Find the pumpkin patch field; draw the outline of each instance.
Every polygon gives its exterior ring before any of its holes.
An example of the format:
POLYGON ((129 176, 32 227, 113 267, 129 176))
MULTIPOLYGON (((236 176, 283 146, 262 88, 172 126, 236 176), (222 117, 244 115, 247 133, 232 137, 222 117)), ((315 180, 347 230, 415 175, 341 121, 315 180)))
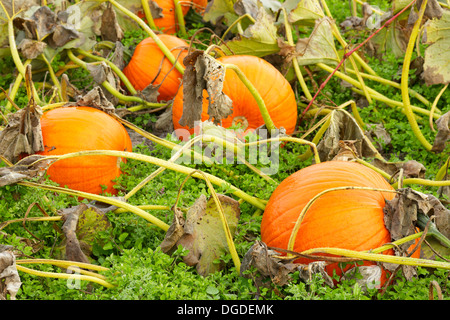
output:
POLYGON ((450 74, 450 2, 443 0, 372 0, 368 1, 310 0, 1 0, 0 9, 0 300, 161 300, 184 301, 203 300, 240 301, 311 300, 450 300, 450 74))

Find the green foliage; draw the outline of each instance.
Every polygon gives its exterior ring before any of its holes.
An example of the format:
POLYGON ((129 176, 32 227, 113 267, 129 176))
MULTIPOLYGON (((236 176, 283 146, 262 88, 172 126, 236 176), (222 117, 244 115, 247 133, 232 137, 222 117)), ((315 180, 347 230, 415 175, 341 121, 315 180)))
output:
MULTIPOLYGON (((248 299, 323 300, 391 300, 428 299, 430 282, 434 280, 440 285, 445 299, 449 299, 450 293, 447 271, 418 268, 418 277, 408 281, 399 273, 394 285, 382 295, 378 290, 363 291, 354 280, 346 280, 332 288, 328 287, 320 276, 314 275, 310 281, 301 281, 297 273, 292 274, 292 281, 284 287, 279 287, 268 281, 264 287, 258 287, 254 279, 241 276, 235 268, 230 254, 223 255, 216 261, 225 263, 225 269, 205 277, 199 276, 194 267, 187 266, 182 257, 188 253, 180 247, 172 256, 162 253, 159 246, 165 235, 160 229, 134 214, 109 212, 107 217, 111 223, 111 229, 97 233, 92 248, 92 262, 106 267, 110 270, 103 273, 115 287, 110 289, 84 281, 74 284, 62 279, 46 278, 20 273, 23 284, 16 298, 37 300, 80 299, 89 300, 112 299, 134 300, 139 299, 206 299, 241 300, 248 299)), ((382 123, 392 138, 391 144, 384 144, 383 154, 388 155, 391 161, 415 159, 427 167, 426 178, 433 179, 437 171, 448 157, 449 147, 441 154, 433 154, 424 150, 416 139, 405 116, 398 110, 377 101, 373 102, 359 111, 366 123, 382 123)), ((188 164, 188 167, 199 169, 214 175, 261 199, 268 200, 278 183, 298 170, 311 164, 313 159, 302 162, 297 158, 307 150, 306 146, 290 142, 280 148, 279 159, 280 166, 276 174, 271 176, 275 183, 268 182, 256 174, 243 164, 220 165, 188 164)), ((53 215, 59 210, 79 204, 74 197, 16 185, 0 187, 0 222, 23 218, 28 211, 28 217, 43 216, 39 206, 49 215, 53 215)), ((20 222, 13 223, 0 230, 0 244, 12 244, 25 257, 42 258, 54 258, 54 247, 62 241, 61 222, 29 222, 24 225, 20 222)), ((170 207, 174 205, 185 174, 166 169, 126 201, 135 206, 149 204, 170 207)), ((234 240, 239 257, 243 257, 255 240, 259 240, 262 212, 244 201, 241 205, 241 217, 234 240)), ((117 181, 120 195, 124 195, 159 167, 155 165, 135 160, 129 160, 122 167, 124 173, 117 181)), ((367 56, 369 65, 383 78, 399 82, 402 60, 389 53, 384 55, 382 61, 367 56)), ((343 90, 342 81, 335 76, 328 83, 319 99, 327 103, 333 102, 338 105, 361 97, 348 90, 343 90)), ((201 194, 210 195, 207 183, 191 177, 183 187, 178 205, 183 210, 189 207, 201 194)), ((66 71, 72 83, 81 89, 89 89, 94 85, 89 72, 80 67, 66 71)), ((432 102, 440 90, 440 86, 424 86, 411 69, 411 88, 432 102)), ((15 79, 12 57, 0 60, 0 87, 8 88, 15 79)), ((159 145, 146 146, 142 144, 135 147, 133 151, 167 160, 172 156, 171 150, 159 145)), ((130 58, 135 45, 149 34, 141 31, 126 31, 123 43, 126 49, 126 61, 130 58)), ((328 4, 337 22, 342 21, 350 14, 348 1, 328 0, 328 4)), ((401 101, 401 90, 372 81, 366 81, 369 86, 389 98, 401 101)), ((136 125, 148 130, 158 117, 151 112, 128 117, 136 125)), ((187 20, 189 38, 200 28, 208 25, 198 20, 198 15, 190 10, 187 20)), ((173 217, 172 210, 150 210, 151 214, 170 225, 173 217)), ((448 89, 442 96, 437 106, 444 112, 449 111, 450 93, 448 89)), ((430 142, 434 136, 425 117, 420 120, 421 129, 430 142)), ((17 105, 25 106, 28 101, 26 90, 21 87, 15 100, 17 105)), ((350 43, 358 43, 368 35, 355 32, 348 35, 350 43)), ((65 64, 64 59, 58 54, 52 62, 52 67, 56 70, 65 64)), ((315 81, 319 84, 326 79, 328 73, 314 70, 315 81)), ((205 43, 210 39, 209 30, 196 35, 196 39, 205 43)), ((48 265, 32 267, 37 270, 51 272, 62 271, 48 265)), ((372 2, 382 9, 390 8, 390 1, 381 0, 372 2)), ((226 186, 214 186, 216 192, 231 195, 226 186)), ((412 99, 412 103, 424 107, 419 100, 412 99)), ((436 192, 436 188, 421 188, 429 192, 436 192)), ((303 130, 308 129, 309 122, 301 124, 303 130)), ((7 100, 1 100, 0 105, 4 106, 7 100)), ((197 44, 198 49, 204 49, 203 45, 197 44)), ((48 179, 44 183, 53 184, 48 179)))

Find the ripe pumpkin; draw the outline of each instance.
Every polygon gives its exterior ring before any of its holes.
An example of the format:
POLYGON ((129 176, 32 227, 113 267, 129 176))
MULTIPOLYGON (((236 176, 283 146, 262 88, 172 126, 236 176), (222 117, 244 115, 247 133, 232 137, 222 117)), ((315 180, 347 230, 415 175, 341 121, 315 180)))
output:
MULTIPOLYGON (((174 34, 178 31, 177 24, 178 26, 176 15, 174 1, 172 0, 153 0, 162 10, 163 17, 159 18, 153 18, 155 24, 157 28, 161 30, 165 34, 174 34)), ((182 7, 183 16, 186 15, 190 8, 191 2, 180 1, 181 9, 182 7)), ((140 18, 144 18, 144 21, 146 21, 144 12, 140 10, 137 14, 140 18)))
MULTIPOLYGON (((158 101, 167 101, 172 99, 175 95, 180 85, 182 77, 181 73, 175 68, 172 69, 172 64, 165 56, 153 39, 149 37, 140 42, 136 47, 132 57, 128 65, 124 68, 123 72, 136 90, 142 90, 152 83, 154 86, 161 84, 158 90, 159 94, 158 101)), ((188 44, 183 40, 171 35, 158 35, 160 39, 178 60, 182 64, 184 58, 187 54, 188 44)))
MULTIPOLYGON (((52 109, 44 113, 41 118, 41 128, 45 150, 37 153, 44 155, 58 155, 87 150, 107 150, 132 151, 132 145, 131 140, 125 128, 115 119, 106 113, 92 107, 68 107, 52 109)), ((57 161, 50 166, 47 172, 51 180, 62 186, 66 186, 72 189, 97 194, 108 192, 112 194, 117 194, 113 180, 121 175, 120 162, 125 160, 110 156, 82 156, 57 161), (102 190, 102 186, 107 186, 106 190, 102 190)))
MULTIPOLYGON (((219 57, 217 60, 225 64, 234 64, 241 70, 258 91, 265 103, 267 109, 276 127, 284 127, 287 134, 293 134, 297 120, 297 105, 294 93, 289 83, 277 69, 266 61, 256 56, 239 55, 219 57)), ((230 127, 234 121, 243 122, 249 124, 244 130, 253 130, 264 124, 259 108, 253 96, 234 71, 227 68, 223 85, 223 91, 233 102, 233 113, 228 117, 222 120, 222 126, 226 128, 230 127)), ((183 129, 188 130, 191 135, 195 129, 181 126, 179 121, 183 113, 183 91, 181 87, 174 99, 172 109, 172 117, 174 129, 183 129)), ((206 89, 203 93, 203 110, 201 120, 205 121, 209 119, 207 112, 208 106, 206 89)))
MULTIPOLYGON (((361 190, 340 190, 326 193, 317 199, 304 216, 296 237, 293 251, 300 252, 313 248, 330 247, 348 249, 358 251, 374 249, 391 242, 390 234, 384 223, 384 213, 385 199, 390 200, 394 199, 395 193, 361 190)), ((335 161, 330 161, 309 166, 298 171, 282 181, 270 197, 263 215, 261 226, 261 238, 268 246, 287 249, 290 236, 299 215, 303 208, 314 196, 323 191, 331 188, 349 186, 371 187, 390 190, 394 190, 380 174, 365 166, 355 162, 335 161)), ((332 276, 335 269, 337 275, 341 275, 342 271, 336 262, 326 267, 327 272, 332 276)), ((309 259, 300 258, 296 262, 304 264, 311 263, 309 259)), ((381 284, 386 280, 386 275, 383 269, 381 284)), ((417 250, 413 256, 419 258, 421 250, 417 250)), ((374 265, 375 263, 367 261, 363 265, 374 265)), ((387 250, 384 254, 393 254, 393 250, 387 250)))

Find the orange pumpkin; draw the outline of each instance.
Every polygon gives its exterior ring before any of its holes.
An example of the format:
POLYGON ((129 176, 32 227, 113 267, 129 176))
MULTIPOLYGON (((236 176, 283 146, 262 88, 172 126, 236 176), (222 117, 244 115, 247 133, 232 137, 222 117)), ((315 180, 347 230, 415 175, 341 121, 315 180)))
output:
MULTIPOLYGON (((340 248, 361 251, 374 249, 391 242, 390 234, 384 223, 384 213, 385 199, 392 200, 396 193, 362 190, 340 190, 326 193, 317 199, 304 216, 295 240, 294 251, 299 252, 314 248, 325 247, 340 248)), ((270 197, 263 215, 261 226, 261 240, 269 246, 287 249, 290 236, 301 211, 310 200, 319 193, 331 188, 349 186, 367 187, 394 190, 380 174, 365 166, 354 162, 330 161, 309 166, 298 171, 282 181, 270 197)), ((330 276, 335 271, 338 276, 343 272, 336 262, 325 267, 330 276)), ((307 265, 311 260, 302 258, 296 261, 307 265)), ((383 270, 381 284, 386 280, 386 275, 383 270)), ((416 250, 414 257, 420 257, 420 250, 416 250)), ((366 261, 363 265, 372 265, 376 263, 366 261)), ((393 254, 393 250, 388 250, 384 254, 393 254)))
MULTIPOLYGON (((235 55, 220 57, 217 60, 224 64, 234 64, 240 69, 254 86, 261 96, 265 103, 267 109, 276 127, 284 127, 287 134, 293 134, 297 120, 297 105, 294 93, 289 83, 277 69, 266 61, 256 56, 235 55)), ((242 122, 247 124, 246 130, 253 130, 265 124, 258 106, 253 96, 234 71, 227 68, 223 85, 223 91, 233 102, 233 113, 222 121, 221 125, 225 128, 229 127, 235 122, 242 122)), ((173 101, 172 114, 174 129, 186 129, 191 135, 195 129, 181 126, 179 121, 183 113, 183 91, 181 87, 173 101)), ((206 89, 203 93, 203 109, 201 120, 205 121, 209 119, 207 112, 208 106, 206 89)))
MULTIPOLYGON (((173 0, 153 0, 162 10, 162 18, 152 18, 157 28, 161 30, 165 34, 175 34, 178 29, 177 24, 178 26, 175 9, 175 5, 173 0)), ((190 8, 192 2, 184 1, 180 1, 181 9, 182 7, 183 16, 186 15, 190 8)), ((140 11, 136 14, 141 18, 142 18, 146 21, 144 11, 140 11)))
MULTIPOLYGON (((132 145, 131 140, 125 128, 115 119, 106 113, 92 107, 68 107, 52 109, 44 113, 41 118, 41 126, 45 150, 37 153, 44 155, 58 155, 87 150, 105 150, 132 151, 132 145)), ((97 194, 108 192, 112 194, 117 194, 113 180, 121 175, 120 162, 125 160, 110 156, 82 156, 57 161, 50 166, 47 172, 51 180, 62 186, 66 186, 71 189, 97 194), (107 186, 104 191, 101 186, 107 186)))
MULTIPOLYGON (((155 86, 161 84, 158 90, 159 94, 158 101, 167 101, 173 99, 181 83, 182 75, 172 64, 165 56, 153 39, 149 37, 140 42, 136 47, 132 57, 128 65, 124 68, 123 72, 136 90, 142 90, 152 83, 155 86)), ((188 44, 183 40, 171 35, 158 35, 160 39, 178 60, 182 64, 184 58, 187 54, 188 44)))

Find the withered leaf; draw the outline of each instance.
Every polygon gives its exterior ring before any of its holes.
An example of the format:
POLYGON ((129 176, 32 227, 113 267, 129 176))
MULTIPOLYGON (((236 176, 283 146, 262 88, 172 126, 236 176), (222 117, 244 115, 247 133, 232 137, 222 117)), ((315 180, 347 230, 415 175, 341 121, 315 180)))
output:
POLYGON ((391 236, 394 241, 413 233, 414 229, 412 222, 416 221, 419 213, 429 217, 435 216, 435 224, 438 231, 448 238, 450 237, 450 210, 446 209, 436 197, 430 194, 425 194, 409 188, 404 188, 396 190, 399 192, 392 201, 386 201, 385 212, 385 222, 386 226, 391 233, 391 236))
POLYGON ((381 157, 376 149, 351 115, 346 110, 332 110, 330 124, 317 148, 319 155, 321 161, 329 161, 336 157, 342 150, 342 147, 347 143, 351 142, 351 149, 355 152, 355 156, 359 157, 368 158, 381 157))
POLYGON ((121 27, 118 23, 116 13, 111 4, 112 3, 108 3, 107 7, 104 11, 102 16, 100 32, 103 40, 108 41, 112 41, 114 42, 119 41, 124 37, 124 33, 121 27))
MULTIPOLYGON (((203 193, 189 209, 185 219, 180 211, 175 210, 174 220, 163 241, 160 245, 164 252, 169 254, 175 250, 179 245, 190 251, 183 259, 185 263, 191 266, 196 266, 197 271, 200 275, 205 276, 221 269, 222 265, 214 262, 224 253, 229 252, 226 236, 220 216, 220 214, 212 197, 207 200, 203 193)), ((231 235, 234 235, 240 215, 239 203, 235 200, 227 196, 218 194, 219 201, 223 209, 224 213, 231 235)))
POLYGON ((261 287, 268 283, 265 280, 268 276, 274 284, 282 286, 288 284, 291 280, 290 275, 298 270, 300 278, 305 282, 311 279, 313 274, 321 274, 326 284, 333 288, 334 285, 332 280, 325 270, 326 262, 324 261, 315 261, 307 265, 292 262, 297 256, 291 259, 280 259, 280 252, 268 247, 263 241, 256 241, 243 257, 240 272, 241 276, 246 277, 252 277, 255 281, 258 287, 261 287), (256 269, 259 274, 258 276, 247 274, 249 270, 256 269))
POLYGON ((27 59, 34 59, 44 52, 44 50, 47 46, 48 45, 44 42, 27 39, 26 38, 22 40, 18 46, 18 49, 20 49, 23 56, 27 59))
POLYGON ((62 47, 71 41, 79 38, 80 37, 80 33, 72 26, 68 25, 57 25, 54 30, 52 36, 50 37, 48 41, 50 46, 54 48, 58 48, 62 47))
POLYGON ((0 300, 6 300, 8 293, 11 300, 15 300, 16 295, 22 284, 16 266, 16 260, 15 256, 13 252, 9 250, 5 250, 0 252, 0 300))
POLYGON ((66 238, 65 251, 66 260, 87 263, 89 263, 89 259, 87 257, 81 249, 76 233, 76 229, 78 224, 79 217, 83 211, 87 209, 87 207, 84 203, 69 212, 67 212, 62 216, 64 221, 62 228, 66 238))
POLYGON ((249 277, 246 271, 255 268, 259 272, 262 277, 256 279, 260 287, 262 285, 264 278, 269 277, 276 285, 285 285, 291 280, 289 275, 297 270, 297 266, 290 261, 278 259, 279 253, 268 248, 266 244, 260 241, 256 241, 243 257, 240 272, 241 276, 249 277))
POLYGON ((436 123, 438 131, 435 137, 435 138, 431 151, 435 152, 436 153, 441 153, 444 149, 446 145, 448 140, 450 140, 450 131, 449 127, 450 119, 450 111, 449 111, 443 115, 436 120, 436 123))
POLYGON ((65 237, 59 248, 55 250, 57 254, 64 255, 66 260, 90 263, 88 258, 92 252, 92 247, 96 239, 97 232, 109 230, 110 226, 110 222, 105 214, 109 209, 103 210, 96 205, 83 203, 74 207, 64 209, 59 212, 63 218, 64 222, 62 229, 64 233, 65 237))
POLYGON ((25 180, 43 176, 48 168, 55 160, 46 159, 44 156, 38 155, 31 155, 21 160, 12 166, 10 167, 4 167, 0 168, 0 186, 10 185, 25 180), (45 159, 40 161, 36 162, 36 161, 41 159, 45 159))
POLYGON ((115 106, 110 102, 104 94, 104 91, 98 86, 96 86, 86 94, 78 99, 76 103, 69 104, 67 105, 86 106, 96 108, 112 115, 115 111, 115 106))
POLYGON ((203 90, 206 90, 208 94, 208 114, 214 123, 220 123, 221 119, 228 117, 232 112, 232 102, 230 98, 222 92, 225 73, 225 68, 212 57, 201 51, 195 51, 184 59, 184 63, 186 67, 183 77, 183 114, 179 122, 183 126, 194 127, 196 121, 200 121, 203 107, 203 90))
POLYGON ((28 107, 21 109, 14 113, 11 113, 8 117, 8 123, 4 130, 0 131, 0 154, 2 155, 11 162, 16 162, 20 154, 32 154, 36 152, 44 150, 43 142, 40 124, 40 118, 42 114, 40 106, 28 107))
POLYGON ((419 162, 415 160, 410 160, 403 162, 389 162, 376 158, 371 161, 371 164, 387 173, 392 177, 400 174, 400 170, 403 170, 403 178, 423 178, 425 175, 426 169, 424 165, 419 162))

